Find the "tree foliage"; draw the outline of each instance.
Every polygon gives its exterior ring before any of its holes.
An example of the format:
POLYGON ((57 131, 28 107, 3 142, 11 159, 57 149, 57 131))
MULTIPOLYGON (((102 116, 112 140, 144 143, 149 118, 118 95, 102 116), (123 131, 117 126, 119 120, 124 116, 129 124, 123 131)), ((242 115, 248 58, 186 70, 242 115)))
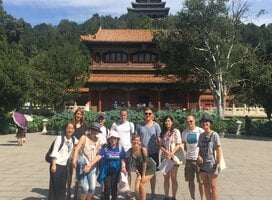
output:
POLYGON ((183 9, 178 15, 178 20, 176 25, 176 29, 157 34, 156 41, 160 49, 163 60, 167 65, 166 70, 177 71, 182 78, 186 74, 190 74, 206 84, 206 87, 210 89, 216 102, 218 115, 223 119, 224 113, 223 114, 227 95, 230 94, 230 90, 241 81, 240 68, 243 63, 244 57, 248 52, 248 46, 243 44, 239 39, 239 28, 241 24, 241 18, 248 8, 246 3, 237 5, 236 3, 232 3, 231 9, 227 7, 227 0, 212 1, 200 0, 186 0, 183 9))
POLYGON ((259 27, 253 24, 244 25, 242 34, 243 40, 248 42, 254 49, 253 56, 245 58, 246 65, 243 69, 243 78, 247 80, 244 84, 240 85, 240 90, 239 101, 246 103, 250 105, 259 105, 265 108, 268 119, 271 119, 272 109, 272 24, 267 26, 263 25, 259 27))
MULTIPOLYGON (((24 103, 27 96, 27 89, 30 84, 28 75, 25 69, 27 65, 24 55, 21 50, 21 46, 17 43, 18 41, 19 34, 16 33, 16 28, 11 29, 7 29, 7 27, 11 27, 9 25, 14 23, 14 19, 7 15, 3 9, 0 1, 0 61, 0 83, 1 87, 0 94, 1 101, 0 102, 0 117, 3 117, 4 114, 13 109, 18 107, 24 103), (11 22, 6 19, 11 19, 11 22), (15 33, 13 36, 12 33, 15 33)), ((19 21, 19 25, 23 22, 19 21)))

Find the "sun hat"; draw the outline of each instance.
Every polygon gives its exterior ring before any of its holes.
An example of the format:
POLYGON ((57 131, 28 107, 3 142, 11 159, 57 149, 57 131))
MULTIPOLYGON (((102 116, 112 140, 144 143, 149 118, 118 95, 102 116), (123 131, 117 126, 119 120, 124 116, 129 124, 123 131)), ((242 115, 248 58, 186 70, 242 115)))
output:
POLYGON ((106 138, 108 139, 112 137, 114 137, 120 139, 120 138, 119 134, 115 131, 111 130, 109 133, 108 137, 106 138))
POLYGON ((95 122, 93 122, 90 127, 90 130, 94 130, 100 132, 101 132, 99 123, 95 122))

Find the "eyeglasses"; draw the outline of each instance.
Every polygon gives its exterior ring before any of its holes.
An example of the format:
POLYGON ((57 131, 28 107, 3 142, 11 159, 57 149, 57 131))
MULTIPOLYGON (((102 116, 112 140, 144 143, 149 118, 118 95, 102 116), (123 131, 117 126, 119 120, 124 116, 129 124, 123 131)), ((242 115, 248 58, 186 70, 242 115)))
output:
POLYGON ((152 115, 152 113, 143 113, 146 115, 152 115))

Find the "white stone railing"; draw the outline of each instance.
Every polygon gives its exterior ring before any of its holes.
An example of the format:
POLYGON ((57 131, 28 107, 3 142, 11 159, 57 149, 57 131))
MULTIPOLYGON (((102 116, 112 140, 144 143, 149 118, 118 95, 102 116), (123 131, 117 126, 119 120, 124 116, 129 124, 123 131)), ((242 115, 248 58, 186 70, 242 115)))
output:
POLYGON ((75 112, 77 108, 80 108, 86 111, 89 111, 90 110, 89 106, 89 102, 88 104, 87 102, 85 106, 80 106, 75 103, 73 106, 65 106, 66 110, 70 111, 75 112))
MULTIPOLYGON (((245 107, 235 107, 235 105, 231 106, 233 107, 229 107, 225 108, 224 112, 224 116, 227 117, 244 117, 247 115, 248 117, 259 118, 266 118, 267 116, 264 110, 264 108, 260 107, 249 107, 245 105, 243 106, 245 107)), ((211 107, 209 108, 201 109, 211 113, 217 112, 216 111, 216 107, 211 107)))

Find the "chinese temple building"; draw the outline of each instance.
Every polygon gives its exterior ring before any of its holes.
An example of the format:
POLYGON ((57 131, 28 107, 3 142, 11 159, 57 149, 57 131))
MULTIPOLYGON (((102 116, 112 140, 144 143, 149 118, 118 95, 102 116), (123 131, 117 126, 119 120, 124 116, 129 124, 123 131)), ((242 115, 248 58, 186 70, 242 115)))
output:
POLYGON ((139 14, 143 14, 147 15, 152 18, 162 18, 167 16, 169 12, 170 7, 165 7, 166 2, 162 2, 162 0, 136 0, 136 2, 132 2, 132 8, 128 8, 128 12, 138 13, 139 14))
POLYGON ((198 106, 200 91, 192 89, 188 80, 180 80, 173 75, 166 76, 159 73, 154 64, 160 64, 160 58, 154 43, 152 42, 153 36, 153 32, 149 30, 115 29, 104 29, 100 28, 95 35, 82 35, 81 40, 89 49, 92 57, 90 66, 89 66, 91 73, 85 87, 89 89, 87 93, 87 101, 91 107, 95 107, 97 111, 105 111, 113 109, 116 105, 125 106, 136 108, 143 105, 151 105, 156 109, 161 109, 165 107, 191 109, 198 106))

